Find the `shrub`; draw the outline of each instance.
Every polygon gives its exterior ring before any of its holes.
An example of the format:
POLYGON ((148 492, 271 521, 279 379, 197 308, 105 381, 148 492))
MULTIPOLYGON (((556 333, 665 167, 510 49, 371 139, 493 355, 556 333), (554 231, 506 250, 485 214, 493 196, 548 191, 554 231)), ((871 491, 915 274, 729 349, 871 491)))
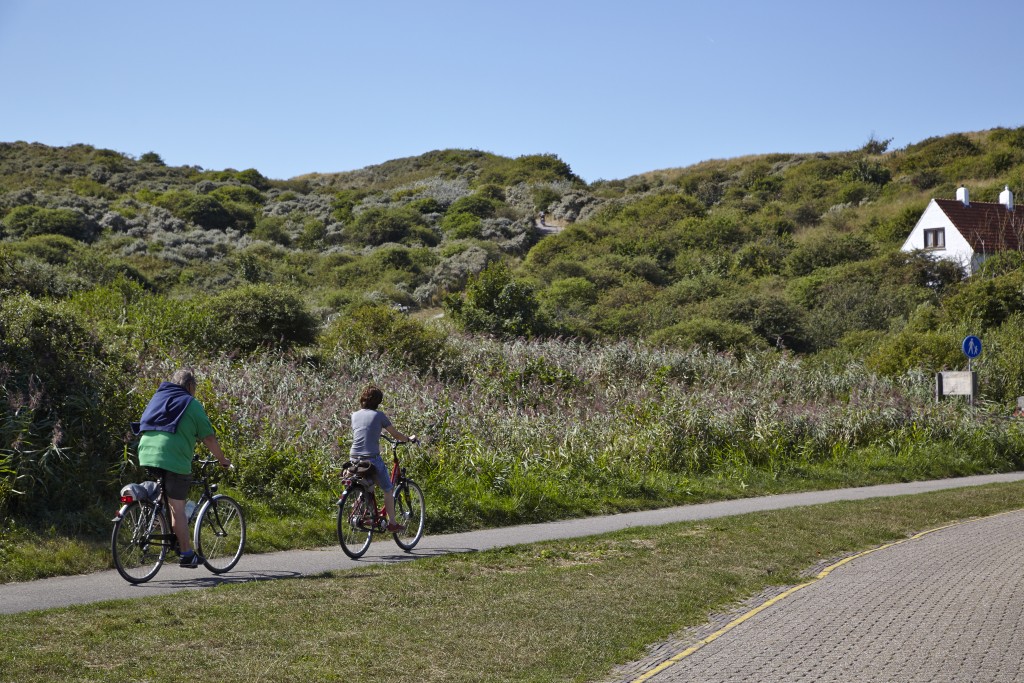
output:
POLYGON ((291 238, 285 226, 288 220, 283 216, 271 215, 261 217, 256 223, 256 225, 251 234, 254 238, 286 246, 291 245, 291 238))
POLYGON ((966 364, 960 345, 963 337, 949 330, 919 332, 911 330, 904 330, 881 341, 875 349, 865 360, 865 365, 871 370, 887 376, 898 376, 914 369, 922 369, 930 373, 945 369, 957 369, 966 364))
POLYGON ((209 194, 221 201, 230 202, 236 202, 257 205, 263 205, 266 201, 265 195, 257 189, 249 185, 227 185, 216 188, 209 194))
POLYGON ((870 244, 863 238, 857 235, 837 235, 829 233, 797 245, 786 259, 786 270, 793 275, 805 275, 817 269, 869 258, 873 253, 870 244))
POLYGON ((493 217, 496 213, 500 203, 494 199, 483 194, 477 193, 459 199, 452 203, 448 210, 447 214, 468 214, 482 219, 493 217))
POLYGON ((536 211, 546 211, 554 203, 561 199, 561 194, 550 187, 546 186, 540 186, 533 188, 531 193, 534 207, 536 211))
POLYGON ((297 240, 297 245, 304 249, 314 249, 323 245, 324 241, 327 236, 327 229, 323 222, 314 218, 310 218, 305 221, 302 233, 297 240))
POLYGON ((0 484, 0 491, 20 490, 27 495, 4 500, 0 493, 0 514, 6 508, 15 514, 31 510, 48 514, 85 509, 110 482, 110 471, 122 449, 110 436, 124 433, 127 424, 126 369, 117 357, 106 354, 102 343, 72 312, 60 304, 36 301, 27 296, 0 298, 0 450, 0 479, 11 485, 0 484))
POLYGON ((384 357, 396 362, 400 366, 410 366, 424 373, 440 363, 450 355, 444 333, 414 320, 391 307, 364 303, 355 306, 336 318, 321 335, 320 344, 329 354, 336 354, 342 351, 356 356, 369 355, 384 357))
POLYGON ((1024 274, 1017 271, 1008 275, 987 279, 974 279, 964 282, 955 294, 949 296, 942 302, 947 320, 954 323, 972 321, 980 325, 982 330, 998 326, 1004 322, 1010 315, 1024 311, 1024 298, 1021 294, 1024 283, 1024 274))
POLYGON ((757 277, 769 275, 777 275, 781 273, 787 256, 792 248, 791 243, 776 239, 770 239, 746 244, 739 249, 736 253, 733 267, 735 271, 744 272, 757 277))
POLYGON ((775 294, 755 294, 728 297, 716 303, 716 307, 720 313, 719 317, 749 326, 755 333, 774 347, 800 351, 808 350, 804 312, 798 307, 775 294))
POLYGON ((626 223, 634 223, 642 227, 667 227, 683 219, 703 216, 705 211, 704 205, 693 197, 684 194, 663 192, 639 200, 613 211, 610 217, 626 223))
POLYGON ((685 349, 693 347, 709 348, 718 351, 730 351, 736 353, 758 348, 764 348, 768 345, 752 331, 749 326, 739 323, 697 316, 658 331, 650 336, 649 341, 653 344, 685 349))
POLYGON ((445 299, 445 307, 455 321, 467 331, 487 333, 502 336, 531 336, 542 332, 544 328, 539 313, 539 304, 531 287, 514 279, 510 270, 502 262, 493 262, 475 277, 471 278, 462 296, 450 296, 445 299))
POLYGON ((544 316, 563 332, 571 335, 590 336, 588 313, 591 306, 597 302, 599 293, 596 286, 587 279, 580 277, 568 277, 553 281, 548 287, 540 292, 538 297, 544 316))
POLYGON ((227 291, 212 298, 204 307, 207 318, 207 339, 212 348, 227 351, 251 352, 260 349, 286 349, 310 344, 315 341, 319 326, 317 321, 307 310, 301 299, 291 291, 265 284, 254 284, 227 291))
POLYGON ((482 236, 483 222, 479 217, 468 213, 456 213, 448 212, 442 221, 440 227, 445 234, 452 239, 477 239, 482 236))
POLYGON ((98 231, 96 223, 76 209, 59 208, 53 209, 30 205, 23 205, 14 208, 4 218, 3 223, 8 231, 15 236, 24 237, 48 234, 62 235, 79 241, 90 241, 98 231))
POLYGON ((400 242, 406 237, 413 226, 423 226, 423 217, 416 211, 407 207, 395 209, 371 208, 357 215, 352 222, 345 227, 344 234, 346 241, 361 245, 376 246, 390 242, 400 242))
POLYGON ((1024 315, 1015 312, 1001 326, 987 333, 983 341, 984 353, 979 359, 979 385, 986 398, 1014 406, 1016 397, 1024 395, 1024 315))
POLYGON ((224 230, 234 225, 235 218, 216 197, 179 190, 168 192, 153 199, 153 203, 168 210, 176 217, 204 228, 209 229, 224 230))

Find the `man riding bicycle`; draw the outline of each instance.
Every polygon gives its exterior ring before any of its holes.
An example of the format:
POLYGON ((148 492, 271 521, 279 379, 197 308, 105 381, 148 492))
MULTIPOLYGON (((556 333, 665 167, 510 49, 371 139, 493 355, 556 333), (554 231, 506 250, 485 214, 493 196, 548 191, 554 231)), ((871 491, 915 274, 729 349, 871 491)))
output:
POLYGON ((133 424, 133 431, 141 436, 138 449, 139 464, 148 468, 162 479, 171 514, 171 524, 179 545, 180 567, 195 568, 205 560, 192 550, 189 534, 189 524, 184 505, 192 483, 192 463, 196 442, 201 440, 223 467, 229 467, 231 463, 224 455, 204 407, 195 397, 197 382, 191 368, 183 368, 176 371, 169 382, 162 382, 144 410, 140 423, 133 424))
POLYGON ((353 444, 350 450, 350 459, 354 462, 366 461, 372 463, 374 481, 384 492, 385 506, 388 521, 387 532, 401 532, 405 528, 395 520, 393 484, 390 479, 388 469, 380 455, 380 438, 384 430, 400 442, 417 442, 416 435, 407 437, 395 428, 388 417, 377 409, 383 398, 383 393, 377 386, 369 385, 362 392, 359 398, 361 409, 351 414, 353 434, 353 444))

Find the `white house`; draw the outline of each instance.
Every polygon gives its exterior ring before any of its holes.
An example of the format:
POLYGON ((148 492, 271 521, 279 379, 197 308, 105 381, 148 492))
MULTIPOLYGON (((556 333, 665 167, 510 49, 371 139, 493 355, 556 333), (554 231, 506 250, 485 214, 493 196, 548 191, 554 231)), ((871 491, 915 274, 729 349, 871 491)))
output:
POLYGON ((977 272, 984 260, 995 252, 1007 250, 1020 250, 1024 242, 1024 209, 1015 212, 1012 193, 1007 186, 999 195, 999 202, 970 202, 968 188, 961 186, 956 192, 956 199, 932 199, 901 248, 902 251, 926 250, 934 257, 951 260, 960 264, 968 276, 977 272))

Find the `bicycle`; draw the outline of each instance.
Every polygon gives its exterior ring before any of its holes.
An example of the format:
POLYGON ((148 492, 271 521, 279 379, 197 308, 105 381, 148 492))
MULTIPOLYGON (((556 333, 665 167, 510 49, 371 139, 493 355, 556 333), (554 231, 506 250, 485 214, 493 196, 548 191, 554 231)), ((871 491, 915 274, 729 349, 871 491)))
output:
MULTIPOLYGON (((143 583, 154 577, 161 567, 169 550, 178 551, 178 541, 167 519, 168 504, 161 480, 128 485, 122 488, 120 499, 122 505, 113 519, 111 546, 115 567, 123 578, 133 584, 143 583)), ((193 485, 202 488, 202 494, 194 509, 189 512, 189 524, 194 520, 193 543, 195 552, 204 558, 204 566, 215 575, 227 572, 235 566, 242 556, 246 537, 246 526, 243 512, 239 504, 229 496, 217 493, 217 483, 211 483, 205 473, 206 467, 217 460, 195 458, 200 465, 198 476, 194 478, 193 485)))
MULTIPOLYGON (((384 505, 378 506, 370 462, 349 462, 342 467, 342 479, 344 491, 338 501, 337 534, 342 549, 351 559, 358 559, 366 553, 375 534, 385 532, 387 528, 387 517, 384 505)), ((422 491, 417 483, 407 477, 398 457, 398 448, 404 443, 382 436, 390 444, 393 461, 390 478, 394 488, 396 522, 404 526, 403 530, 393 533, 396 544, 406 552, 410 552, 422 538, 425 518, 425 505, 422 491)))

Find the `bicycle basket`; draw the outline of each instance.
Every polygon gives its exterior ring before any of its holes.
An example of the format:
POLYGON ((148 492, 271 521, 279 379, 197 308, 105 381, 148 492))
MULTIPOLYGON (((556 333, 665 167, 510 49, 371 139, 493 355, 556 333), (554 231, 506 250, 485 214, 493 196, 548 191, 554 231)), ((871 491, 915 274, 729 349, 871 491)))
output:
POLYGON ((146 482, 128 484, 123 487, 120 492, 121 497, 130 496, 134 499, 142 503, 157 503, 159 496, 159 483, 155 481, 144 481, 146 482))
POLYGON ((374 484, 372 476, 373 472, 373 464, 367 461, 348 461, 342 468, 342 478, 345 485, 356 484, 365 487, 372 487, 374 484))

